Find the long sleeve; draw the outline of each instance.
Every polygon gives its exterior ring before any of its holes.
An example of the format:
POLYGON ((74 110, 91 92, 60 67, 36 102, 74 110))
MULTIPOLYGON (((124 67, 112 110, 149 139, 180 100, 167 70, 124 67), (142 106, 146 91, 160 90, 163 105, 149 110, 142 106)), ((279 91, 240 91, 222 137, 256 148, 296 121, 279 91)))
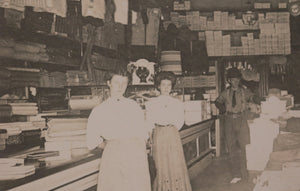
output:
POLYGON ((215 101, 215 106, 219 109, 220 113, 224 113, 226 112, 226 108, 225 104, 226 100, 226 91, 223 91, 220 95, 215 101))
POLYGON ((93 149, 100 145, 103 141, 103 140, 101 137, 99 129, 101 124, 100 125, 101 117, 101 113, 99 116, 99 113, 94 109, 91 113, 88 119, 87 130, 87 145, 88 149, 92 150, 93 149))

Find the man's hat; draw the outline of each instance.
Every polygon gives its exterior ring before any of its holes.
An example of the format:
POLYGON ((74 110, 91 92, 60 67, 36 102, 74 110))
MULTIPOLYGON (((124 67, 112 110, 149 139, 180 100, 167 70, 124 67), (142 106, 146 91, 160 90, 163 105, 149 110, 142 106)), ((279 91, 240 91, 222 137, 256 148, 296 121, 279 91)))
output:
POLYGON ((229 70, 228 68, 227 74, 227 78, 241 78, 241 74, 239 70, 236 68, 230 68, 229 70))

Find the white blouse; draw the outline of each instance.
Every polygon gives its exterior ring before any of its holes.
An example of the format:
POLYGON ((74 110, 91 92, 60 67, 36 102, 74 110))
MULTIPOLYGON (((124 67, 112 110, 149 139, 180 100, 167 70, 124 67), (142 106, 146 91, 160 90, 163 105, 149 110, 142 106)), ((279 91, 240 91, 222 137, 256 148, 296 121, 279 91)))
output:
POLYGON ((139 105, 134 101, 123 97, 119 99, 114 98, 110 98, 94 108, 91 113, 88 119, 87 130, 87 145, 90 150, 98 146, 103 140, 103 138, 107 140, 117 139, 140 138, 146 140, 147 136, 146 124, 144 120, 144 115, 139 105))
POLYGON ((161 96, 154 98, 153 98, 149 101, 145 103, 146 107, 146 117, 148 125, 151 131, 155 126, 155 124, 164 125, 173 125, 179 130, 181 129, 184 123, 184 107, 183 103, 179 100, 169 96, 161 96))

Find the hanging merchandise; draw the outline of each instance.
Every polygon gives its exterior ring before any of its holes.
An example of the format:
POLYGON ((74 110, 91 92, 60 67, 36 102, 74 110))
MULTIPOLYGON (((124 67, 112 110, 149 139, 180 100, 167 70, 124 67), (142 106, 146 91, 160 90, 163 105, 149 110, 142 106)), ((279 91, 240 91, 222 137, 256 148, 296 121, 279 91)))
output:
POLYGON ((5 8, 9 8, 24 12, 25 6, 32 7, 34 8, 34 11, 39 12, 48 12, 53 13, 60 16, 65 17, 66 17, 67 5, 67 1, 65 0, 19 0, 0 0, 0 7, 5 8))
POLYGON ((89 16, 101 19, 104 19, 105 11, 105 0, 82 0, 82 16, 86 17, 89 16))
POLYGON ((117 22, 127 25, 128 23, 128 0, 114 0, 116 8, 114 15, 115 21, 116 22, 117 22))
POLYGON ((159 34, 158 35, 159 29, 161 13, 161 10, 158 8, 148 8, 147 10, 148 22, 146 30, 146 44, 148 45, 152 45, 157 47, 159 34))

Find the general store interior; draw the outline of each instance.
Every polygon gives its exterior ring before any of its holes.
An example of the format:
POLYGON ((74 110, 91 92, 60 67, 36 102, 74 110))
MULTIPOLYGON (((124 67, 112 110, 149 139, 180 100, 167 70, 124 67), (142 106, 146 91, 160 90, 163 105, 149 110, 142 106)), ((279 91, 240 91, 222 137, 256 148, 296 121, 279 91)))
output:
POLYGON ((154 83, 156 74, 160 71, 172 71, 176 76, 177 82, 171 95, 185 103, 185 124, 180 131, 186 161, 193 190, 217 190, 290 191, 299 190, 300 184, 296 177, 300 176, 300 128, 298 124, 300 117, 300 66, 300 0, 294 0, 141 0, 38 0, 28 1, 0 0, 0 166, 0 190, 34 190, 45 184, 44 190, 96 190, 98 169, 101 153, 89 153, 84 144, 87 119, 92 109, 109 97, 109 90, 104 77, 110 71, 122 68, 128 71, 132 78, 126 90, 125 97, 133 99, 144 109, 146 101, 159 95, 154 83), (248 182, 229 183, 232 178, 228 173, 227 157, 223 130, 224 117, 215 106, 215 99, 229 86, 226 76, 229 68, 238 68, 243 77, 242 84, 261 98, 261 105, 249 105, 250 116, 248 121, 252 143, 246 146, 247 160, 247 167, 250 177, 248 182), (65 179, 61 178, 73 174, 65 179))

